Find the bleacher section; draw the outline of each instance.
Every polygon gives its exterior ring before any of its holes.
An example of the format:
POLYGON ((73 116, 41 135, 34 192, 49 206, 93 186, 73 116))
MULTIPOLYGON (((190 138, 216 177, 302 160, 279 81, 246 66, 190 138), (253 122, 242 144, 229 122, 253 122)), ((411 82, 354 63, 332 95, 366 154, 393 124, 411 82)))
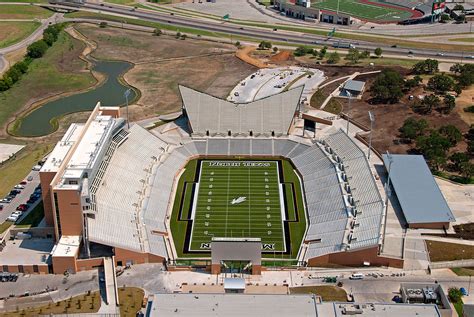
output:
POLYGON ((173 146, 135 124, 128 132, 122 131, 112 139, 100 169, 92 183, 93 208, 88 219, 89 237, 91 241, 126 249, 168 257, 168 250, 165 239, 167 232, 166 221, 173 203, 173 187, 176 177, 191 157, 260 156, 286 157, 290 159, 298 171, 303 183, 308 220, 308 227, 305 239, 307 246, 304 260, 327 254, 371 246, 379 244, 384 205, 363 152, 342 130, 336 132, 313 144, 305 144, 284 138, 238 138, 230 137, 194 139, 184 144, 173 146))
POLYGON ((233 135, 249 135, 251 132, 254 136, 265 134, 269 136, 273 135, 287 135, 294 116, 299 104, 301 95, 303 90, 303 86, 288 90, 288 91, 265 98, 246 104, 235 104, 183 86, 179 86, 180 91, 183 102, 183 108, 188 118, 193 133, 202 136, 207 135, 214 136, 218 135, 222 136, 226 136, 229 132, 233 135))

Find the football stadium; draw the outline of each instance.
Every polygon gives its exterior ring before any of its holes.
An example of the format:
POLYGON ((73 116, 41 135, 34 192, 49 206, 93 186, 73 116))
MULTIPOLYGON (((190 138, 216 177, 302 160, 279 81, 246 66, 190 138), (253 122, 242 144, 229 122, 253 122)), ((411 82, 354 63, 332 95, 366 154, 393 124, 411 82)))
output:
POLYGON ((312 118, 299 109, 303 86, 245 104, 236 104, 180 85, 183 110, 157 129, 148 130, 121 117, 120 108, 97 106, 86 123, 73 123, 48 157, 40 172, 46 223, 55 228, 55 242, 48 271, 55 273, 74 272, 90 269, 100 264, 104 256, 112 256, 117 266, 144 263, 165 263, 168 270, 198 267, 217 273, 236 267, 252 274, 258 274, 268 266, 292 266, 296 267, 338 265, 360 266, 369 264, 402 267, 403 259, 382 256, 380 249, 383 242, 385 207, 374 172, 361 148, 345 131, 331 126, 331 121, 312 118), (328 125, 322 133, 310 137, 303 127, 312 126, 305 121, 312 120, 328 125))
POLYGON ((377 23, 398 23, 403 24, 424 23, 431 22, 439 18, 445 7, 445 0, 372 0, 374 1, 365 0, 274 0, 274 9, 287 16, 310 21, 317 21, 336 24, 347 25, 360 21, 367 21, 377 23))

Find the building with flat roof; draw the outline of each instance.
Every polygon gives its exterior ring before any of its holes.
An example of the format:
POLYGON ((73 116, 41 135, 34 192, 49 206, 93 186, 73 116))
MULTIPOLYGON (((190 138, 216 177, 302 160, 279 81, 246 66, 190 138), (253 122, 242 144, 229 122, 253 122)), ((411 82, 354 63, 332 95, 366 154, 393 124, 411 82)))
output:
POLYGON ((394 189, 401 206, 408 227, 413 228, 447 228, 451 222, 456 221, 454 217, 425 160, 422 155, 409 155, 387 154, 383 155, 384 164, 390 176, 390 182, 394 189))
POLYGON ((362 94, 365 88, 365 82, 356 80, 347 80, 344 84, 341 90, 341 95, 344 96, 356 98, 362 94))
POLYGON ((362 317, 438 317, 442 316, 436 305, 414 304, 389 304, 367 303, 321 303, 316 295, 277 295, 223 294, 194 294, 156 294, 150 297, 147 310, 148 316, 152 317, 183 316, 239 316, 254 317, 266 316, 279 317, 295 316, 302 317, 315 317, 319 316, 330 317, 341 317, 349 315, 354 315, 362 317))

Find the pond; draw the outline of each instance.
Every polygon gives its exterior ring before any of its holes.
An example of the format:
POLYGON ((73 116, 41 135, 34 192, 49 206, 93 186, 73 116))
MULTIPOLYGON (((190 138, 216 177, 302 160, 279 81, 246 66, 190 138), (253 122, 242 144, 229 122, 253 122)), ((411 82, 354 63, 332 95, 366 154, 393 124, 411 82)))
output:
MULTIPOLYGON (((99 86, 86 92, 79 93, 48 102, 29 113, 24 117, 20 119, 20 123, 15 130, 15 135, 27 137, 41 136, 49 134, 55 131, 56 127, 53 119, 58 118, 66 114, 92 110, 99 100, 103 106, 121 106, 125 105, 125 99, 124 94, 126 90, 131 88, 120 81, 121 76, 132 67, 131 63, 120 61, 96 61, 92 69, 106 76, 105 81, 99 86)), ((129 102, 134 101, 137 96, 137 92, 133 90, 129 96, 129 102)))

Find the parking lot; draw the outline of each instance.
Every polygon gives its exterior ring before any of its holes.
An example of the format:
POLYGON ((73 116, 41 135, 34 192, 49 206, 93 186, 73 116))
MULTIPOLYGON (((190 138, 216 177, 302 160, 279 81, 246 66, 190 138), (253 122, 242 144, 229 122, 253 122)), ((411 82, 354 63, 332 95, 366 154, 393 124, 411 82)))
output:
MULTIPOLYGON (((30 196, 34 192, 36 187, 40 184, 39 175, 39 171, 31 171, 25 179, 26 183, 20 193, 15 196, 9 203, 0 202, 2 210, 0 212, 0 223, 2 223, 16 210, 19 205, 24 204, 29 200, 30 196), (31 179, 31 181, 26 181, 27 179, 31 179)), ((19 220, 26 216, 42 199, 37 199, 34 203, 30 204, 27 210, 25 210, 19 220)))
POLYGON ((326 78, 323 72, 317 69, 297 67, 293 67, 261 69, 241 81, 231 92, 227 100, 237 103, 247 103, 267 97, 287 90, 304 84, 305 88, 301 100, 309 99, 311 95, 315 92, 317 88, 326 78))

